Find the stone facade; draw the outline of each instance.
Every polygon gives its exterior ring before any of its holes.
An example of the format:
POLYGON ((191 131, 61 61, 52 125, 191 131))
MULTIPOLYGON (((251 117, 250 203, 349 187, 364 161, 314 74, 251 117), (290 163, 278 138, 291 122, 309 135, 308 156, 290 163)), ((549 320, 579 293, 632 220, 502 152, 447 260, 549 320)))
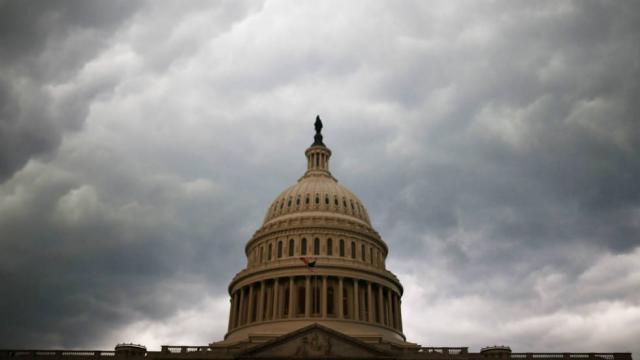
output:
POLYGON ((464 360, 487 359, 531 360, 631 360, 630 353, 514 353, 506 346, 487 347, 478 353, 469 353, 466 347, 447 348, 425 347, 406 341, 402 328, 401 303, 403 288, 396 276, 386 269, 387 245, 372 227, 365 206, 352 192, 338 183, 329 170, 330 150, 325 146, 321 133, 322 124, 317 117, 314 142, 305 152, 307 159, 307 171, 297 182, 278 195, 268 209, 263 223, 246 245, 247 266, 234 277, 229 286, 231 308, 227 333, 223 340, 203 346, 163 346, 160 351, 147 351, 143 345, 117 344, 115 351, 17 350, 0 350, 0 359, 100 360, 105 359, 282 359, 287 358, 364 359, 455 359, 464 360))

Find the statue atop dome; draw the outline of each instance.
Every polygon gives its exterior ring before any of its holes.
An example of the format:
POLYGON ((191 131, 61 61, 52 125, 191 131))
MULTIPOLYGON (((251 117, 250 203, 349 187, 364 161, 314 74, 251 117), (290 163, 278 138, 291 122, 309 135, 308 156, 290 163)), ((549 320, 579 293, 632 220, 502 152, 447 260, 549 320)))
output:
POLYGON ((314 137, 314 142, 312 146, 314 145, 325 146, 323 142, 323 137, 321 133, 323 126, 322 122, 318 114, 317 116, 314 125, 316 133, 314 137))

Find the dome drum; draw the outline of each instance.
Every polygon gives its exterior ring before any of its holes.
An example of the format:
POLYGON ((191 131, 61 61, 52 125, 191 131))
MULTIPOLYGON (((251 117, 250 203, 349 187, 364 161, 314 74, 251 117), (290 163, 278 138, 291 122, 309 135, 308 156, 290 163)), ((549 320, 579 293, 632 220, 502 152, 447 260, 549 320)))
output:
POLYGON ((252 337, 273 337, 287 333, 314 323, 318 323, 346 334, 364 338, 376 337, 397 343, 403 342, 401 307, 402 287, 399 281, 385 266, 388 247, 371 225, 368 213, 361 200, 334 178, 329 170, 329 161, 332 153, 324 144, 320 132, 322 125, 318 117, 314 142, 306 151, 307 170, 297 183, 284 190, 269 206, 262 225, 244 247, 248 266, 235 276, 230 285, 231 309, 226 342, 244 341, 252 337))

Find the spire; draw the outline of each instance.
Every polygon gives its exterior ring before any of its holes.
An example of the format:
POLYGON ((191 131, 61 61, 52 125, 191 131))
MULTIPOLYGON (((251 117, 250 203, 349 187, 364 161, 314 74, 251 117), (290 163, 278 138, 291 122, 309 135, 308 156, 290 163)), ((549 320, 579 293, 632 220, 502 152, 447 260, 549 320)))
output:
POLYGON ((316 133, 314 137, 314 142, 311 146, 325 146, 323 142, 323 137, 321 133, 323 126, 322 122, 318 114, 317 116, 314 125, 316 133))
POLYGON ((319 115, 316 118, 314 125, 316 133, 315 134, 313 143, 305 152, 307 159, 307 171, 303 177, 310 176, 327 176, 332 177, 329 171, 329 159, 331 155, 331 150, 327 148, 323 142, 323 137, 321 132, 323 125, 319 115))

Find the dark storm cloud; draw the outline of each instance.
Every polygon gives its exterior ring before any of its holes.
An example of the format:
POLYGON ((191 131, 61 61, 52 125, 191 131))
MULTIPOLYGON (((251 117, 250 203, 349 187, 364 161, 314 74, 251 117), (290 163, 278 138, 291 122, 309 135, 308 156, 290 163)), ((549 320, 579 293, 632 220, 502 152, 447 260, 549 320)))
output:
MULTIPOLYGON (((3 346, 112 347, 116 341, 140 341, 152 348, 161 343, 203 343, 222 338, 228 302, 225 285, 244 264, 243 248, 274 197, 304 172, 303 150, 312 142, 312 118, 319 112, 325 121, 325 141, 333 151, 332 173, 366 203, 374 225, 390 246, 389 266, 405 284, 406 332, 410 340, 433 346, 457 344, 475 347, 504 342, 519 350, 639 350, 632 339, 640 333, 633 321, 640 318, 638 251, 640 228, 638 90, 640 11, 628 2, 462 3, 291 3, 233 2, 218 3, 136 2, 135 8, 86 2, 73 6, 7 2, 4 8, 31 8, 39 30, 4 32, 3 52, 9 51, 0 82, 3 120, 3 182, 0 186, 0 278, 13 292, 0 300, 3 346), (486 332, 486 323, 495 324, 495 331, 486 332), (618 325, 622 313, 629 323, 618 325)), ((26 10, 13 10, 9 28, 14 30, 26 10)))
POLYGON ((0 181, 9 177, 33 156, 46 154, 55 149, 60 141, 63 131, 81 126, 90 98, 105 90, 112 84, 104 84, 63 104, 55 115, 56 107, 46 86, 62 82, 72 76, 108 42, 114 30, 135 13, 138 3, 123 1, 103 2, 81 1, 49 1, 44 3, 33 1, 3 1, 0 5, 0 104, 0 181))

